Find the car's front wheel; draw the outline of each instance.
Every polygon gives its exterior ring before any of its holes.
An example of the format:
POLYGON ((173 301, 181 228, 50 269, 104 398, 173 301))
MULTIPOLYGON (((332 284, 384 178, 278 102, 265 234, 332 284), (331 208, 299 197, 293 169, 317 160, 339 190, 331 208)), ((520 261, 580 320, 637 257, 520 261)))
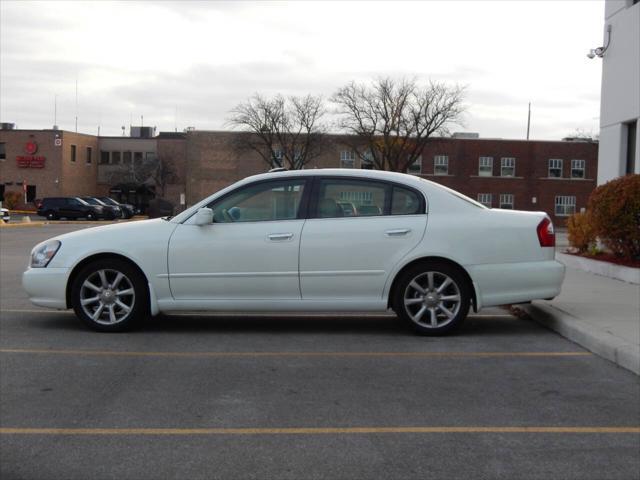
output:
POLYGON ((443 262, 428 262, 411 267, 404 272, 396 283, 393 301, 394 309, 398 316, 410 323, 417 332, 424 335, 443 335, 459 327, 466 317, 469 309, 471 296, 470 287, 466 278, 456 267, 443 262))
POLYGON ((118 259, 101 259, 86 265, 75 278, 73 282, 71 295, 73 308, 76 314, 86 325, 95 330, 108 332, 123 331, 129 329, 148 314, 148 298, 145 278, 139 271, 126 262, 118 259))

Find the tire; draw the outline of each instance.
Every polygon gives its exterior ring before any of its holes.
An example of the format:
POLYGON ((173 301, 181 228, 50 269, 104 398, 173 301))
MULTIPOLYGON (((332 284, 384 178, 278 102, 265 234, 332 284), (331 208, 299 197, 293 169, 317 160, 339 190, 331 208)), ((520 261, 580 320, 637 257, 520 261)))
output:
POLYGON ((91 329, 103 332, 117 332, 129 330, 137 324, 144 318, 148 316, 149 306, 147 283, 143 275, 129 263, 119 259, 108 258, 94 261, 83 267, 73 281, 71 293, 71 300, 72 306, 78 318, 91 329), (115 281, 119 282, 114 286, 115 281))
POLYGON ((93 213, 90 212, 86 214, 86 219, 90 221, 97 220, 97 218, 93 213))
POLYGON ((471 293, 471 288, 465 275, 456 267, 444 262, 433 261, 419 264, 411 267, 401 274, 396 283, 393 294, 392 304, 398 316, 411 325, 418 334, 432 336, 445 335, 460 327, 469 312, 471 293))
POLYGON ((58 218, 58 216, 52 211, 50 211, 46 213, 46 218, 49 220, 57 220, 58 218))

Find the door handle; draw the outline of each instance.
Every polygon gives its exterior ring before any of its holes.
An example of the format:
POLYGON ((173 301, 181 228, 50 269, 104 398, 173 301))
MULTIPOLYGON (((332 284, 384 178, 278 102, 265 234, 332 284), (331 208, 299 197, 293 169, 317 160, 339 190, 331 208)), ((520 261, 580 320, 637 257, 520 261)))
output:
POLYGON ((385 235, 391 237, 395 237, 407 235, 412 230, 408 229, 391 229, 393 230, 389 230, 385 231, 385 235))
POLYGON ((275 234, 270 234, 268 235, 268 239, 272 241, 280 241, 289 240, 293 237, 294 233, 273 233, 275 234))

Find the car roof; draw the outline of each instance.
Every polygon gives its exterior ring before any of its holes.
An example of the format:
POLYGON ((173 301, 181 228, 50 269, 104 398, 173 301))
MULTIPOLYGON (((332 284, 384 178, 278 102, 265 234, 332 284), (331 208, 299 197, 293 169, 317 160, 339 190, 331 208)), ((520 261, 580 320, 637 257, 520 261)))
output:
POLYGON ((246 178, 246 182, 258 180, 276 179, 280 176, 284 176, 288 177, 295 176, 305 177, 326 176, 333 176, 356 177, 366 179, 372 179, 389 181, 393 181, 410 184, 417 184, 421 181, 416 176, 403 173, 378 170, 358 169, 332 168, 315 168, 304 170, 282 170, 254 175, 246 178))

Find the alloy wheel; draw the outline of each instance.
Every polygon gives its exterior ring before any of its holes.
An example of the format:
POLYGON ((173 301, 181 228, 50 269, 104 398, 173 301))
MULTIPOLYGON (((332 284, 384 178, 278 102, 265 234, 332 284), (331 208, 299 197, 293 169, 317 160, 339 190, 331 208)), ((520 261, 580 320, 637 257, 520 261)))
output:
POLYGON ((132 281, 120 271, 109 269, 100 269, 89 275, 81 285, 80 294, 80 304, 85 314, 93 321, 102 325, 113 325, 123 321, 132 313, 135 303, 135 292, 132 281))
POLYGON ((435 271, 428 271, 418 275, 411 280, 405 290, 403 300, 405 310, 412 321, 423 328, 441 328, 453 321, 460 310, 462 303, 462 297, 459 286, 451 277, 443 273, 435 271))

